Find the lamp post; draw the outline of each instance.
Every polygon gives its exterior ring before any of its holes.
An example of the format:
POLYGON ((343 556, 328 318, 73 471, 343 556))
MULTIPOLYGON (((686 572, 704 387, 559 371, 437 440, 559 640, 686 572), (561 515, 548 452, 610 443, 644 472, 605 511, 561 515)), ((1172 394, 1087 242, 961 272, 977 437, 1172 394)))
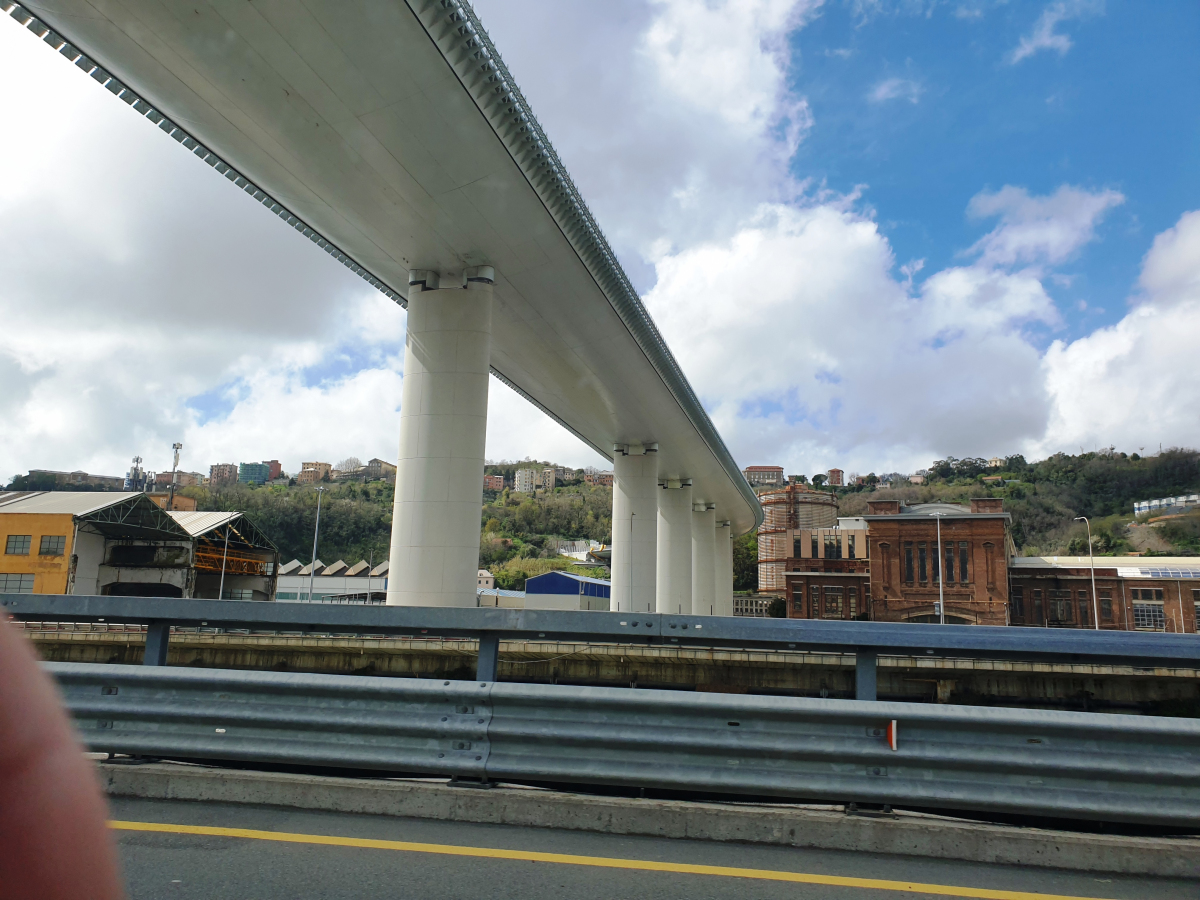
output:
POLYGON ((229 537, 232 518, 226 522, 225 530, 224 545, 221 574, 218 593, 218 600, 224 599, 223 592, 223 586, 225 578, 229 537))
POLYGON ((315 564, 317 549, 319 530, 319 525, 322 496, 325 490, 324 487, 318 486, 316 490, 318 494, 318 502, 314 532, 314 538, 312 554, 312 560, 310 564, 309 602, 314 602, 313 593, 313 581, 315 573, 315 564))
POLYGON ((1084 521, 1087 527, 1089 554, 1089 561, 1091 580, 1091 588, 1093 607, 1093 618, 1095 630, 1099 630, 1098 601, 1096 593, 1094 569, 1094 561, 1092 545, 1092 539, 1090 531, 1090 522, 1086 516, 1075 517, 1075 521, 1084 521))
POLYGON ((939 594, 939 624, 944 625, 945 621, 944 598, 944 559, 940 527, 940 520, 944 513, 936 510, 933 514, 935 518, 937 526, 937 532, 938 554, 937 559, 939 594))

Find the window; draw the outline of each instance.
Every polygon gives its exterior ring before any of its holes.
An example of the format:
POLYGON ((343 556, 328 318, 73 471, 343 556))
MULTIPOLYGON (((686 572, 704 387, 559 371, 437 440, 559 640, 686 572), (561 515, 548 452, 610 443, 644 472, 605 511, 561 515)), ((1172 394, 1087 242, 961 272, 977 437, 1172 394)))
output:
POLYGON ((824 588, 824 607, 823 618, 841 619, 843 617, 842 613, 843 603, 843 588, 840 586, 834 586, 826 585, 824 588))
POLYGON ((1021 586, 1015 586, 1011 588, 1010 599, 1010 603, 1012 615, 1016 618, 1024 619, 1024 588, 1021 586))
POLYGON ((1050 622, 1058 624, 1073 622, 1071 598, 1073 593, 1069 590, 1049 590, 1048 594, 1047 617, 1050 622))
MULTIPOLYGON (((1140 601, 1135 598, 1133 605, 1134 621, 1134 628, 1161 631, 1165 630, 1165 616, 1162 602, 1148 602, 1140 601)), ((1151 591, 1142 591, 1143 595, 1151 591)))
POLYGON ((847 602, 849 609, 850 618, 855 618, 858 614, 858 594, 857 587, 846 587, 847 602))
POLYGON ((1098 595, 1101 618, 1106 621, 1112 621, 1113 617, 1111 590, 1102 589, 1098 591, 1098 595))
POLYGON ((945 579, 948 584, 953 584, 954 580, 954 547, 953 542, 944 545, 945 567, 945 579))
POLYGON ((282 601, 295 601, 297 598, 297 592, 277 592, 276 599, 282 601))
POLYGON ((931 557, 933 582, 937 584, 940 580, 940 568, 937 544, 933 544, 931 547, 931 557))
POLYGON ((815 531, 811 533, 811 558, 815 559, 819 558, 818 541, 818 537, 815 531))
POLYGON ((959 573, 960 583, 964 584, 968 583, 968 570, 969 548, 969 543, 965 541, 959 541, 959 573))
POLYGON ((846 538, 847 556, 850 559, 856 559, 855 534, 847 534, 846 538))
POLYGON ((1164 599, 1164 594, 1163 589, 1152 589, 1145 588, 1141 589, 1132 589, 1132 596, 1135 601, 1156 602, 1162 603, 1164 599))
POLYGON ((31 574, 0 574, 0 593, 11 593, 28 594, 33 593, 33 588, 34 576, 31 574))
POLYGON ((248 601, 253 599, 253 590, 237 589, 239 590, 226 589, 221 599, 232 600, 244 600, 248 601))
POLYGON ((1079 590, 1077 593, 1079 612, 1079 622, 1081 626, 1086 627, 1090 626, 1090 599, 1086 590, 1079 590))
POLYGON ((928 557, 927 546, 925 542, 918 542, 918 580, 923 583, 928 582, 928 557))
POLYGON ((813 583, 810 587, 810 605, 809 618, 817 618, 820 614, 820 587, 813 583))
POLYGON ((62 556, 65 551, 65 535, 43 535, 40 540, 39 555, 44 556, 62 556))
POLYGON ((1032 611, 1032 623, 1040 625, 1044 623, 1043 606, 1042 601, 1043 593, 1042 589, 1033 589, 1032 594, 1033 606, 1032 611))
POLYGON ((800 589, 793 594, 793 611, 798 617, 803 617, 803 607, 804 603, 803 590, 802 585, 800 589))
POLYGON ((8 535, 6 543, 6 554, 15 555, 29 555, 31 544, 31 535, 8 535))
POLYGON ((913 543, 910 541, 904 543, 904 581, 911 584, 914 579, 913 556, 913 543))
POLYGON ((842 559, 840 536, 836 531, 831 534, 827 533, 824 537, 824 550, 826 559, 842 559))

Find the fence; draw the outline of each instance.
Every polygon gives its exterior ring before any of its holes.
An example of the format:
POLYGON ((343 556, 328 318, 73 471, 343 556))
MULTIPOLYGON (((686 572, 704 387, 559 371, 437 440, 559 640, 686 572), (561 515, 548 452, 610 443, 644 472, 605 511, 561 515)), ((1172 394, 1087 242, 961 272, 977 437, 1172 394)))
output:
POLYGON ((1095 662, 1115 665, 1188 667, 1200 665, 1200 635, 1101 631, 733 617, 709 617, 609 612, 488 608, 430 608, 99 596, 0 594, 0 610, 18 620, 112 623, 147 625, 145 663, 164 666, 172 626, 281 631, 305 634, 377 634, 479 639, 478 680, 495 681, 500 639, 753 648, 855 653, 857 700, 876 699, 876 661, 878 654, 1056 662, 1095 662))
POLYGON ((1200 723, 1193 720, 910 704, 680 693, 663 691, 152 667, 56 663, 45 666, 57 679, 84 740, 91 750, 161 757, 356 768, 399 774, 457 776, 528 783, 610 785, 842 803, 851 802, 1200 828, 1200 723))

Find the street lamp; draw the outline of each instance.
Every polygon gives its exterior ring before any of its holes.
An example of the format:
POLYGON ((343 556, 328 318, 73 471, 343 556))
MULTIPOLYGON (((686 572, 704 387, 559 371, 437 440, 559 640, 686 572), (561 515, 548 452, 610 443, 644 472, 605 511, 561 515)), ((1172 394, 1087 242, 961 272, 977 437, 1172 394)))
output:
POLYGON ((315 563, 318 543, 320 512, 322 496, 325 490, 324 487, 318 486, 316 490, 318 494, 318 502, 314 532, 314 539, 312 553, 312 560, 310 564, 309 602, 314 602, 313 593, 313 582, 315 571, 315 563))
POLYGON ((937 558, 938 583, 939 587, 939 624, 944 625, 945 621, 944 596, 944 559, 940 527, 940 519, 945 513, 941 511, 936 511, 931 514, 935 517, 937 525, 937 541, 938 545, 937 558))
POLYGON ((1092 539, 1090 531, 1090 522, 1086 516, 1075 517, 1075 521, 1084 521, 1087 527, 1091 581, 1093 608, 1094 629, 1099 630, 1098 602, 1096 593, 1094 567, 1094 562, 1092 546, 1092 539))

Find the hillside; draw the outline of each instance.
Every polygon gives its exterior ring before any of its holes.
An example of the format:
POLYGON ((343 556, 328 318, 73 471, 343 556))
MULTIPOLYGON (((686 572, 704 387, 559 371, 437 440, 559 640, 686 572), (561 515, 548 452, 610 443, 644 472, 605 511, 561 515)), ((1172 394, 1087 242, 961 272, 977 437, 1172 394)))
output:
MULTIPOLYGON (((1085 525, 1072 520, 1077 516, 1090 516, 1097 553, 1119 553, 1140 549, 1128 526, 1133 522, 1133 501, 1197 492, 1200 487, 1200 451, 1173 448, 1153 457, 1111 452, 1055 455, 1032 465, 1019 456, 1009 457, 1001 469, 988 469, 984 460, 939 460, 930 467, 927 483, 880 490, 854 488, 838 491, 840 516, 865 514, 868 500, 898 499, 908 504, 937 500, 964 502, 971 497, 1001 497, 1013 518, 1013 538, 1019 552, 1024 556, 1087 553, 1085 525), (983 477, 1002 475, 1003 486, 984 483, 983 477)), ((1173 555, 1195 555, 1198 532, 1194 526, 1182 521, 1155 527, 1161 539, 1150 551, 1173 555)))

